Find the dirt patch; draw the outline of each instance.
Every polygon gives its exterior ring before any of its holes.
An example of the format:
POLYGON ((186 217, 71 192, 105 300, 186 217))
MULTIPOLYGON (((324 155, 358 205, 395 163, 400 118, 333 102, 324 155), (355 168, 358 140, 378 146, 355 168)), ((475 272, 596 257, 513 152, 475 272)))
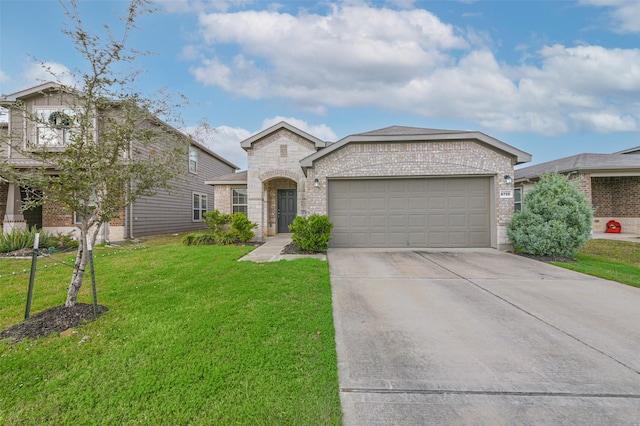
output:
POLYGON ((328 252, 326 251, 304 251, 299 249, 296 244, 292 243, 291 243, 287 245, 286 245, 281 252, 281 254, 325 254, 328 252))
MULTIPOLYGON (((93 304, 78 303, 74 306, 69 308, 64 306, 57 306, 38 313, 0 333, 0 340, 5 339, 11 339, 15 342, 28 338, 36 339, 41 337, 45 337, 53 333, 60 333, 68 329, 77 327, 85 322, 94 320, 93 304)), ((98 315, 108 311, 107 307, 98 304, 98 315)))

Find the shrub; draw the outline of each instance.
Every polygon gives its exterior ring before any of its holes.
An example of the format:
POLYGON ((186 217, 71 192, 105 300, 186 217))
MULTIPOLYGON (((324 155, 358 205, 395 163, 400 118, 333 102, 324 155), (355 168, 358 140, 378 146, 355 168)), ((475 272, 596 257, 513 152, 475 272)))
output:
POLYGON ((329 242, 331 238, 331 231, 333 226, 328 217, 315 214, 305 218, 298 216, 289 227, 289 231, 293 232, 292 241, 300 250, 312 252, 323 251, 328 249, 329 242))
POLYGON ((10 233, 4 233, 0 234, 0 252, 6 253, 27 248, 33 248, 36 233, 40 233, 39 247, 47 247, 48 240, 48 235, 38 230, 34 227, 30 229, 12 229, 10 233))
POLYGON ((254 234, 252 230, 256 228, 257 224, 249 221, 247 216, 243 213, 233 213, 230 225, 230 230, 236 237, 239 242, 244 243, 249 241, 254 238, 254 234))
POLYGON ((563 175, 555 173, 543 175, 533 188, 527 193, 522 205, 522 210, 515 213, 507 228, 507 234, 513 243, 517 251, 529 254, 543 256, 573 257, 588 240, 591 232, 593 212, 585 195, 580 192, 576 184, 563 175))
POLYGON ((185 236, 182 241, 184 245, 212 245, 216 244, 221 245, 227 245, 239 243, 245 243, 253 239, 255 235, 252 230, 256 228, 257 224, 249 221, 245 213, 223 214, 217 210, 203 214, 203 220, 211 229, 211 233, 192 233, 185 236))
POLYGON ((220 232, 224 232, 226 230, 227 226, 232 220, 232 216, 228 214, 222 214, 217 210, 212 211, 204 213, 203 216, 203 220, 210 228, 212 233, 216 234, 220 232))
POLYGON ((61 251, 71 249, 75 249, 79 246, 79 242, 72 232, 65 234, 59 232, 54 236, 50 235, 47 246, 50 251, 57 250, 61 251))

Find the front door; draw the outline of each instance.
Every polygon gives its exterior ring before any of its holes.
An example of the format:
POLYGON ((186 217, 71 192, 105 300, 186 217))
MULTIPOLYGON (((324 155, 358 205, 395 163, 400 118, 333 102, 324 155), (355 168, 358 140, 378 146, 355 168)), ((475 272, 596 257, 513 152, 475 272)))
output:
POLYGON ((297 189, 281 189, 277 191, 277 203, 278 209, 277 213, 278 217, 278 233, 289 233, 289 226, 293 221, 297 214, 297 189))

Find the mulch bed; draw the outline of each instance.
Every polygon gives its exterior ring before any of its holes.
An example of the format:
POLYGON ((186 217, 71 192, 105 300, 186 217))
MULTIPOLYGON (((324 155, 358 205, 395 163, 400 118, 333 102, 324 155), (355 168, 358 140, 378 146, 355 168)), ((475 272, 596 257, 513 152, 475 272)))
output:
POLYGON ((294 243, 289 243, 291 244, 286 245, 281 252, 281 254, 325 254, 328 252, 324 251, 304 251, 299 249, 294 243))
POLYGON ((532 255, 524 253, 517 253, 511 252, 514 254, 543 262, 548 263, 554 262, 577 263, 577 260, 572 258, 552 256, 540 256, 532 255))
MULTIPOLYGON (((12 339, 15 343, 25 338, 30 338, 34 339, 47 336, 53 333, 60 333, 68 329, 75 328, 85 322, 94 320, 93 304, 76 303, 73 307, 58 306, 44 310, 17 324, 0 333, 0 340, 7 339, 12 339)), ((108 311, 107 307, 98 304, 98 315, 108 311)))

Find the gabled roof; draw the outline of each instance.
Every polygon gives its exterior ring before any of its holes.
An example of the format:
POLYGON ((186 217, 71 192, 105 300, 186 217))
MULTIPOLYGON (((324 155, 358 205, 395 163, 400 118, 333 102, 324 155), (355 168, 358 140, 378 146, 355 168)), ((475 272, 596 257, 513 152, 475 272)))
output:
MULTIPOLYGON (((0 105, 8 105, 15 102, 20 99, 35 95, 38 95, 49 90, 65 90, 71 92, 75 90, 56 82, 47 82, 9 95, 0 97, 0 105)), ((199 148, 206 153, 231 167, 237 170, 239 167, 217 154, 202 143, 196 140, 157 117, 150 115, 151 118, 160 125, 177 135, 189 141, 190 144, 199 148)))
POLYGON ((58 83, 49 81, 41 84, 27 89, 7 95, 0 96, 0 104, 7 104, 15 102, 19 99, 39 94, 45 91, 53 89, 57 89, 59 90, 66 87, 58 83))
POLYGON ((555 173, 584 172, 588 171, 592 172, 617 171, 636 171, 640 172, 640 155, 600 154, 583 153, 577 155, 566 157, 532 166, 522 168, 515 171, 515 180, 523 180, 536 178, 546 173, 555 173))
POLYGON ((243 184, 247 184, 247 171, 239 171, 241 172, 233 173, 217 177, 214 179, 209 181, 205 181, 205 185, 232 185, 236 184, 238 185, 243 184))
POLYGON ((389 142, 446 141, 465 140, 474 140, 489 146, 515 158, 516 164, 519 164, 531 161, 531 155, 514 147, 489 136, 481 132, 475 131, 447 130, 397 126, 392 126, 364 133, 354 134, 346 137, 322 150, 315 153, 301 160, 301 167, 313 167, 313 162, 350 143, 389 142))
POLYGON ((640 154, 640 146, 638 146, 636 147, 624 150, 614 153, 615 154, 640 154))
POLYGON ((278 123, 248 138, 241 142, 241 146, 245 149, 250 148, 253 143, 283 128, 288 130, 296 134, 301 137, 306 139, 314 143, 316 147, 316 149, 320 149, 326 147, 326 142, 323 141, 283 121, 278 123))

